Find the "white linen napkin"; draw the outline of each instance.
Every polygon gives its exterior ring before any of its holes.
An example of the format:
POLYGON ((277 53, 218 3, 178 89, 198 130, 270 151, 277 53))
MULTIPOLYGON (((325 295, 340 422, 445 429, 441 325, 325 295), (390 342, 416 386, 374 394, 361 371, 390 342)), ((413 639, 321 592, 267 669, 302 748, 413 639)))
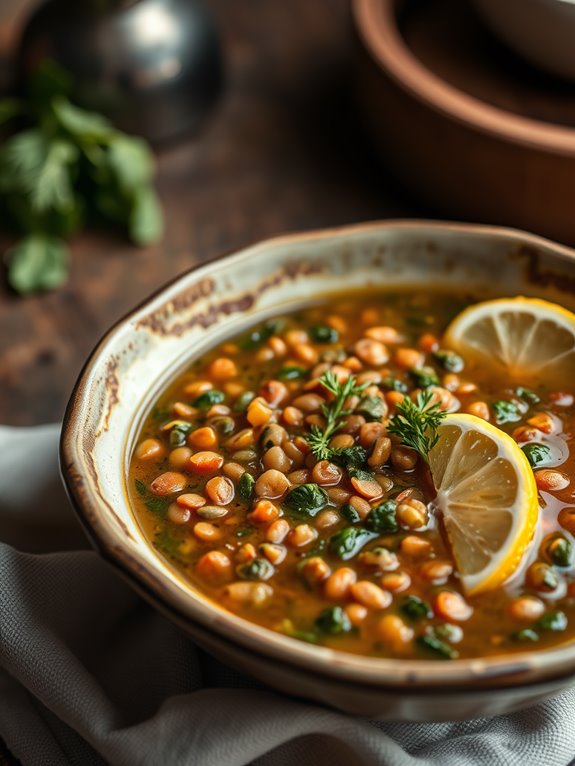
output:
POLYGON ((196 648, 187 637, 140 598, 89 547, 61 487, 57 466, 58 425, 26 429, 0 428, 0 735, 23 766, 88 766, 108 763, 114 766, 291 766, 375 766, 467 766, 475 763, 484 766, 567 766, 575 760, 575 688, 537 707, 510 715, 459 723, 431 724, 382 723, 356 718, 314 704, 288 698, 238 674, 196 648))

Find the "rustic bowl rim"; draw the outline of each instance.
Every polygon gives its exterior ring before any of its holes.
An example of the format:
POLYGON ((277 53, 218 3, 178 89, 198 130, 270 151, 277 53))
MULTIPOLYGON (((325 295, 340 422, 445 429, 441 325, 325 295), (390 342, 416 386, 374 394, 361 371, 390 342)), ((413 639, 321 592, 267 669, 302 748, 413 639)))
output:
MULTIPOLYGON (((572 642, 541 651, 491 657, 453 660, 446 664, 431 660, 410 660, 367 657, 311 645, 285 636, 233 615, 207 599, 194 607, 196 614, 192 617, 167 598, 164 587, 153 588, 141 574, 147 563, 134 558, 119 533, 111 533, 98 521, 90 520, 89 510, 94 504, 83 483, 74 480, 72 466, 81 465, 84 458, 75 448, 75 437, 81 427, 82 418, 78 408, 92 371, 105 356, 107 345, 129 321, 190 276, 207 276, 211 267, 225 261, 239 260, 257 247, 259 251, 288 244, 304 244, 312 240, 330 239, 366 232, 402 230, 417 230, 423 236, 429 231, 458 233, 464 236, 491 237, 501 240, 547 250, 571 260, 575 259, 575 250, 534 234, 507 227, 414 219, 384 220, 287 234, 258 241, 191 267, 162 286, 112 325, 96 345, 83 366, 65 411, 60 440, 60 470, 68 495, 86 533, 97 551, 142 595, 181 626, 195 622, 204 630, 214 632, 227 641, 229 637, 248 651, 260 651, 270 660, 280 660, 284 665, 310 669, 318 677, 346 679, 357 684, 408 694, 427 694, 435 692, 463 691, 476 692, 516 686, 540 686, 550 680, 572 678, 575 674, 575 647, 572 642), (217 621, 208 619, 209 612, 217 614, 217 621)), ((104 501, 95 499, 99 513, 105 516, 108 510, 104 501)), ((158 560, 164 569, 168 567, 158 555, 158 560)))
POLYGON ((362 43, 381 68, 391 76, 397 85, 430 108, 472 128, 510 142, 562 155, 573 156, 575 152, 575 129, 549 123, 508 112, 468 94, 445 81, 435 74, 416 58, 403 39, 397 23, 398 0, 352 0, 352 15, 362 43))

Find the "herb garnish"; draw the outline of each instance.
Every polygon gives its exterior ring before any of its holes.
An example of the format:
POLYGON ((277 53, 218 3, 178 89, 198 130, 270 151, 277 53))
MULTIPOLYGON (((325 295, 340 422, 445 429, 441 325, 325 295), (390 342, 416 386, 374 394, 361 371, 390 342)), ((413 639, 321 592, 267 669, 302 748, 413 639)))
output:
POLYGON ((64 283, 68 272, 70 256, 65 240, 82 228, 86 222, 106 222, 123 228, 136 245, 146 245, 158 240, 163 230, 162 210, 153 187, 154 162, 150 147, 143 139, 123 134, 101 115, 80 108, 69 100, 73 83, 68 73, 48 62, 35 76, 23 100, 5 99, 0 100, 0 124, 10 124, 12 134, 0 145, 0 203, 3 226, 9 226, 20 238, 5 254, 10 285, 20 293, 54 289, 64 283))
POLYGON ((423 391, 418 394, 414 403, 408 396, 398 405, 396 414, 392 417, 388 426, 388 432, 397 435, 405 446, 413 448, 428 464, 428 455, 438 441, 437 429, 446 415, 445 411, 440 409, 440 402, 432 403, 433 393, 429 391, 423 391))
POLYGON ((361 394, 368 384, 359 385, 352 374, 344 382, 340 382, 334 372, 328 371, 318 379, 325 389, 334 395, 332 402, 323 404, 321 410, 326 420, 326 424, 323 430, 317 425, 312 425, 310 435, 306 438, 314 456, 318 460, 329 460, 335 455, 341 454, 343 450, 329 448, 329 441, 336 431, 344 424, 345 418, 352 411, 344 409, 346 400, 350 397, 361 394))

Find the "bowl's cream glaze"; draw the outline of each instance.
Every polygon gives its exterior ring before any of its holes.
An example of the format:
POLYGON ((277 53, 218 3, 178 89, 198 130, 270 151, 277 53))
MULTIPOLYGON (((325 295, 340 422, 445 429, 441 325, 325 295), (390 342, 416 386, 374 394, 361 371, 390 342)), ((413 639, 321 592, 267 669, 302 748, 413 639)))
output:
POLYGON ((61 444, 61 465, 64 479, 82 521, 97 548, 145 596, 192 635, 208 651, 277 688, 331 704, 349 712, 405 720, 462 718, 502 713, 542 699, 575 682, 575 645, 498 658, 442 662, 366 658, 304 643, 267 630, 227 612, 195 590, 148 545, 129 506, 125 484, 129 457, 140 423, 156 396, 191 360, 221 340, 264 318, 316 300, 321 294, 350 288, 440 285, 545 297, 575 310, 575 260, 573 251, 529 234, 500 228, 419 222, 385 222, 283 237, 255 245, 189 272, 156 294, 113 328, 98 345, 81 374, 67 410, 61 444))

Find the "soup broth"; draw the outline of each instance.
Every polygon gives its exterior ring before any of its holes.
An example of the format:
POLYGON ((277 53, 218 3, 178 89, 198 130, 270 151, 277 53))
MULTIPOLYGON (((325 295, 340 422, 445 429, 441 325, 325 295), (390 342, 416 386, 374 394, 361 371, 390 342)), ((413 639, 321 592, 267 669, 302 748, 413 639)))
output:
POLYGON ((571 391, 560 391, 542 383, 510 381, 442 346, 442 333, 455 315, 478 298, 437 291, 355 294, 329 296, 319 305, 271 319, 219 345, 197 360, 162 394, 142 425, 130 463, 129 488, 133 509, 150 544, 200 591, 241 617, 294 638, 364 655, 447 659, 485 656, 549 647, 575 635, 575 594, 572 533, 575 529, 572 446, 575 409, 571 391), (548 461, 534 467, 540 506, 537 532, 518 570, 504 586, 469 597, 462 587, 439 510, 434 507, 434 490, 426 462, 387 429, 402 400, 424 390, 450 412, 466 412, 492 422, 524 448, 534 436, 547 447, 548 461), (312 449, 314 435, 325 433, 335 398, 318 379, 331 371, 339 382, 351 379, 363 390, 348 397, 324 458, 312 449))

